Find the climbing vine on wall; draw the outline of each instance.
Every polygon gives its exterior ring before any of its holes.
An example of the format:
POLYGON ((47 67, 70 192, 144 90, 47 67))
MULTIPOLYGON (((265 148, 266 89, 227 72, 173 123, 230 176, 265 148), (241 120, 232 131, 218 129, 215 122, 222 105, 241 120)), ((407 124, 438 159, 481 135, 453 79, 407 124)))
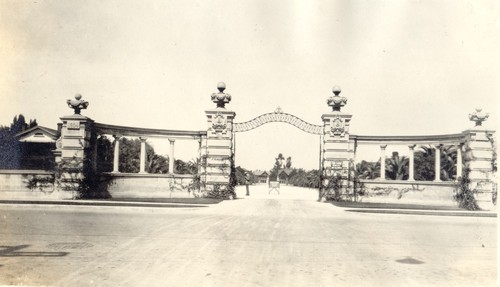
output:
POLYGON ((460 179, 458 187, 456 192, 454 196, 455 199, 458 203, 460 208, 463 208, 469 210, 481 210, 475 198, 474 194, 478 192, 475 189, 473 190, 470 189, 470 185, 471 181, 469 177, 470 170, 471 169, 467 168, 463 171, 463 175, 460 179))

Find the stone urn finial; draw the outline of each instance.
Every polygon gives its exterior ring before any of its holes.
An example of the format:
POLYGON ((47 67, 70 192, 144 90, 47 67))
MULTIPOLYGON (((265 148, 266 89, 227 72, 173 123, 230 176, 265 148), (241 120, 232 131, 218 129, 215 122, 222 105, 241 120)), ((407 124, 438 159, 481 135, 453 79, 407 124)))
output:
POLYGON ((476 111, 470 114, 469 115, 469 119, 474 122, 476 127, 478 126, 482 126, 482 122, 488 119, 489 115, 488 113, 484 113, 481 108, 475 108, 476 111))
POLYGON ((81 100, 82 96, 81 94, 76 94, 75 97, 75 99, 68 99, 67 101, 68 107, 74 109, 74 113, 76 114, 80 114, 82 109, 86 109, 89 104, 90 103, 84 100, 81 100))
POLYGON ((212 93, 211 98, 214 103, 216 103, 218 109, 219 108, 225 108, 225 104, 230 102, 231 100, 231 95, 226 93, 224 93, 224 91, 226 88, 226 86, 224 82, 220 82, 219 84, 218 82, 217 89, 220 91, 217 93, 212 93))
POLYGON ((340 111, 341 107, 345 106, 347 102, 347 98, 338 96, 341 92, 341 88, 338 86, 334 86, 332 90, 332 91, 334 94, 335 95, 327 99, 327 104, 332 107, 333 111, 340 111))

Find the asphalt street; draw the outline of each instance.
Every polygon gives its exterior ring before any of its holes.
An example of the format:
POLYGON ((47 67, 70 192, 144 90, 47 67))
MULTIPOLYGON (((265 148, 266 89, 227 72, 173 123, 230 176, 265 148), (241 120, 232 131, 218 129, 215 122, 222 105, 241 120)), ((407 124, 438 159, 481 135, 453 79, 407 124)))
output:
POLYGON ((266 188, 252 188, 250 197, 244 196, 244 190, 238 190, 239 199, 201 208, 160 208, 96 206, 32 205, 0 204, 0 285, 65 286, 496 286, 497 218, 357 213, 325 203, 317 202, 317 193, 313 190, 282 188, 280 194, 268 194, 266 188))

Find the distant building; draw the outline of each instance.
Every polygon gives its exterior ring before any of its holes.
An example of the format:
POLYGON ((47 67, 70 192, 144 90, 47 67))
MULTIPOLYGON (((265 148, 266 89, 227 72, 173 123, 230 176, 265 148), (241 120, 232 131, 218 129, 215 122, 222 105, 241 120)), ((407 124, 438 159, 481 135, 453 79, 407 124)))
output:
POLYGON ((259 183, 267 183, 269 178, 269 173, 267 171, 263 171, 257 170, 255 171, 253 171, 254 177, 255 177, 254 182, 259 183))
POLYGON ((59 136, 57 130, 56 130, 41 126, 36 126, 16 134, 16 137, 19 143, 21 158, 20 167, 23 169, 38 169, 51 170, 54 166, 54 156, 52 152, 56 147, 56 142, 59 136))
POLYGON ((278 171, 278 174, 279 182, 283 184, 289 184, 289 179, 294 175, 295 171, 294 169, 286 168, 278 171))

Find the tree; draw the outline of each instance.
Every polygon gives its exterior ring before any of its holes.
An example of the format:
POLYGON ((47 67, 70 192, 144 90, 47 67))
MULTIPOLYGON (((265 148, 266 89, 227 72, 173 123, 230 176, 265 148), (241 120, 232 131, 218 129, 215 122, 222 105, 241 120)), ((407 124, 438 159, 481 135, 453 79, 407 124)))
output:
POLYGON ((0 127, 0 169, 16 169, 20 168, 21 162, 22 153, 21 152, 21 148, 19 143, 9 128, 5 127, 0 127))
POLYGON ((321 184, 320 175, 320 171, 318 170, 312 170, 307 172, 308 183, 308 187, 313 188, 319 188, 320 184, 321 184))
POLYGON ((364 160, 360 161, 362 162, 356 164, 355 170, 356 174, 358 174, 361 179, 374 179, 380 177, 380 159, 377 163, 372 162, 368 162, 364 160))
POLYGON ((435 161, 434 149, 426 146, 423 146, 419 148, 419 150, 414 153, 415 168, 414 172, 415 180, 427 181, 431 181, 435 179, 435 174, 434 159, 435 161))
POLYGON ((113 153, 113 146, 111 141, 105 136, 100 136, 97 140, 96 142, 97 146, 97 171, 100 172, 111 172, 113 169, 113 160, 114 156, 113 153))
POLYGON ((38 126, 36 119, 31 120, 30 118, 30 122, 28 128, 32 128, 38 126))
MULTIPOLYGON (((416 151, 414 155, 415 161, 415 180, 431 181, 435 179, 435 148, 428 146, 421 146, 418 151, 416 151)), ((440 147, 440 164, 441 168, 440 173, 440 179, 445 180, 450 180, 456 177, 456 165, 457 151, 456 147, 452 146, 444 146, 444 145, 440 147)))
POLYGON ((245 178, 246 173, 249 173, 250 175, 250 183, 253 183, 254 174, 250 171, 246 169, 241 167, 242 166, 237 166, 235 169, 235 173, 238 185, 245 185, 246 183, 246 176, 245 178))
POLYGON ((18 115, 20 116, 14 116, 13 121, 10 126, 10 132, 14 135, 27 129, 28 128, 28 124, 27 126, 24 115, 20 114, 18 115))
POLYGON ((271 179, 276 180, 277 180, 279 170, 283 168, 283 160, 285 160, 285 159, 282 153, 279 153, 277 158, 275 158, 275 163, 272 170, 271 169, 270 177, 271 179))
POLYGON ((198 173, 198 166, 196 162, 195 161, 191 161, 185 162, 179 159, 177 160, 175 160, 175 173, 180 174, 191 174, 193 175, 198 173))
POLYGON ((441 170, 441 174, 440 179, 447 181, 452 180, 456 178, 456 168, 457 164, 463 164, 461 163, 457 163, 457 147, 453 145, 443 146, 439 149, 441 150, 440 157, 441 170))
POLYGON ((292 164, 292 159, 290 156, 286 158, 286 163, 285 165, 287 169, 291 168, 292 164))
POLYGON ((168 163, 167 158, 161 155, 159 155, 155 153, 153 148, 151 146, 151 149, 147 150, 147 157, 145 170, 149 173, 161 173, 163 174, 168 172, 168 163))
POLYGON ((122 138, 120 141, 120 146, 119 169, 120 171, 126 173, 138 173, 140 169, 140 139, 134 139, 122 138))
POLYGON ((0 169, 17 169, 22 168, 23 148, 22 144, 17 140, 16 135, 21 132, 27 129, 32 127, 37 126, 36 119, 30 121, 29 126, 26 122, 24 115, 20 114, 14 116, 13 121, 9 126, 0 126, 0 169))
POLYGON ((295 171, 292 175, 289 180, 289 183, 293 185, 293 186, 297 186, 304 187, 309 186, 309 181, 307 172, 304 169, 300 168, 298 169, 294 169, 295 171))
POLYGON ((283 166, 283 160, 285 159, 282 153, 279 153, 277 158, 275 160, 275 168, 278 170, 282 168, 283 166))
POLYGON ((409 175, 408 170, 409 163, 409 159, 407 157, 403 156, 399 156, 398 152, 393 152, 392 157, 387 159, 386 160, 385 174, 387 179, 398 180, 404 180, 408 179, 409 175))

